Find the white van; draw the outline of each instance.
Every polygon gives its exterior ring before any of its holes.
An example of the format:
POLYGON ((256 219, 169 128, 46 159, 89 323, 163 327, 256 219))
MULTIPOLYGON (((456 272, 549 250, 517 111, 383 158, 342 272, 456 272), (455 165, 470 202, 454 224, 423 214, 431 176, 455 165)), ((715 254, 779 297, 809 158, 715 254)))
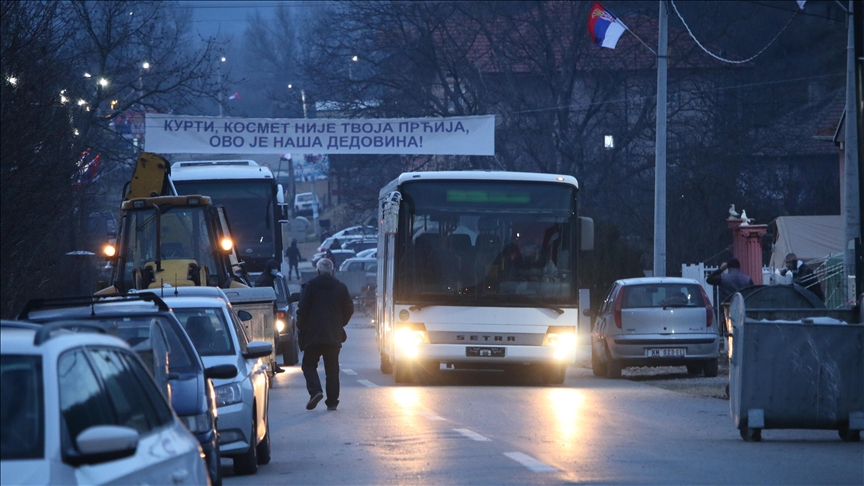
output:
POLYGON ((295 195, 294 204, 294 215, 313 215, 313 204, 318 205, 319 211, 322 209, 317 195, 310 192, 306 192, 304 193, 299 193, 295 195))

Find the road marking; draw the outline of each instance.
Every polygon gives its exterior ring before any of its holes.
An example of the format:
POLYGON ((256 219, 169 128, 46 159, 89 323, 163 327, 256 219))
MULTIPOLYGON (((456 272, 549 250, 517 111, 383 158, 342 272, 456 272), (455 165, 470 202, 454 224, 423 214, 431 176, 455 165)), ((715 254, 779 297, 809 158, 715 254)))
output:
POLYGON ((464 436, 476 441, 490 441, 492 440, 482 435, 468 429, 452 429, 455 431, 464 436))
POLYGON ((357 375, 357 373, 351 369, 343 368, 341 371, 346 374, 349 375, 357 375))
POLYGON ((441 417, 436 415, 428 412, 422 411, 419 412, 419 414, 430 420, 437 421, 444 421, 446 420, 441 417))
POLYGON ((504 455, 518 462, 533 472, 555 472, 556 469, 525 454, 520 452, 507 452, 509 453, 504 453, 504 455))
POLYGON ((358 380, 358 384, 359 383, 367 387, 374 388, 379 386, 367 380, 358 380))

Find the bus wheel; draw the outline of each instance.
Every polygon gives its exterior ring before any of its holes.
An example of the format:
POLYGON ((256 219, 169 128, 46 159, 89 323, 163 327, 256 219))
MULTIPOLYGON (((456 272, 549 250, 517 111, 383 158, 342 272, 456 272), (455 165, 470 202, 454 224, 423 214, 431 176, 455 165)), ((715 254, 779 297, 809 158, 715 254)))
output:
POLYGON ((397 362, 393 364, 393 372, 396 383, 409 383, 413 381, 413 366, 409 363, 401 362, 397 362))
POLYGON ((389 359, 388 355, 382 352, 380 359, 380 371, 384 374, 393 374, 393 366, 389 359))

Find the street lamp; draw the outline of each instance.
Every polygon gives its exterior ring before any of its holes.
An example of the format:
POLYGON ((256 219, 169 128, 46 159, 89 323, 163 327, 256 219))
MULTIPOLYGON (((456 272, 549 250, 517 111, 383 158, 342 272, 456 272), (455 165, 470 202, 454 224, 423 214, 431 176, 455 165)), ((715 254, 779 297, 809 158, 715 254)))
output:
POLYGON ((219 96, 218 95, 219 105, 219 117, 223 117, 223 87, 221 71, 221 63, 226 62, 226 57, 222 56, 220 60, 221 62, 217 64, 219 96))

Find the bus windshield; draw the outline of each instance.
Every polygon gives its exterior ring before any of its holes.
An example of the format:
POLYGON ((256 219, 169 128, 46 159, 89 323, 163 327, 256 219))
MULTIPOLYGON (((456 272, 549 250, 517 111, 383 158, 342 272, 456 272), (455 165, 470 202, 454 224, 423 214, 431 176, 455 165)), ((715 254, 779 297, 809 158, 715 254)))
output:
POLYGON ((426 181, 406 182, 400 189, 402 196, 395 252, 394 298, 401 303, 504 306, 542 303, 550 305, 571 304, 576 301, 576 187, 566 184, 511 181, 426 181))
POLYGON ((280 259, 276 252, 275 242, 279 209, 276 205, 274 193, 274 181, 272 179, 260 180, 173 181, 179 194, 199 194, 209 196, 214 203, 225 207, 228 219, 239 257, 247 262, 246 270, 252 272, 262 271, 267 261, 272 258, 280 259))

